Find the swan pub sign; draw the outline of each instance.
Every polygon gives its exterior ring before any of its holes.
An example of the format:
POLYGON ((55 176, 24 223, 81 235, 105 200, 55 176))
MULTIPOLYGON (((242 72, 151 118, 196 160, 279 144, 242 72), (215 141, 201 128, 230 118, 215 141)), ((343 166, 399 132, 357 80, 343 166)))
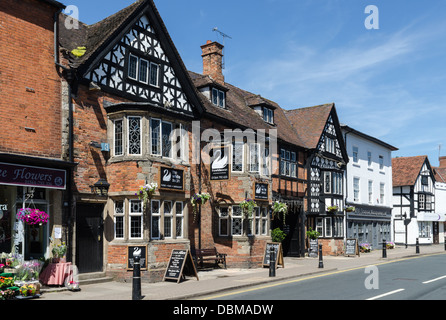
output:
POLYGON ((212 149, 212 156, 210 166, 210 180, 230 180, 229 159, 229 147, 218 147, 212 149))
POLYGON ((160 185, 160 189, 167 189, 172 190, 183 191, 184 189, 184 171, 182 170, 165 167, 161 167, 160 185))

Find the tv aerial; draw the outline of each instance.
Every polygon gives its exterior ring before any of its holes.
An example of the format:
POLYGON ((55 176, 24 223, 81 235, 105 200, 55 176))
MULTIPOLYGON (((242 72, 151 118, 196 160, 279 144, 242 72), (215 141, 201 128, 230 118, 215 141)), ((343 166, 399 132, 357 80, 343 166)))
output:
POLYGON ((230 36, 222 32, 216 27, 215 26, 212 30, 212 31, 217 33, 217 39, 219 42, 218 35, 219 33, 222 36, 223 40, 222 39, 223 50, 222 69, 225 69, 225 38, 233 39, 230 36))

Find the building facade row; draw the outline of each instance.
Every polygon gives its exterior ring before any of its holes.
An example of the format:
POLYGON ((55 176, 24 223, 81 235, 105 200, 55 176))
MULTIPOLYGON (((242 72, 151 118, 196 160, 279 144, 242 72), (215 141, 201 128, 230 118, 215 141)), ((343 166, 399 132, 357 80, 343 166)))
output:
MULTIPOLYGON (((3 1, 0 5, 0 19, 8 29, 6 34, 18 40, 0 48, 0 55, 12 59, 0 62, 0 80, 4 94, 1 99, 0 120, 4 130, 0 136, 0 171, 1 217, 0 252, 14 251, 26 259, 51 256, 51 247, 62 242, 68 245, 67 259, 75 264, 81 273, 104 271, 118 279, 130 278, 129 266, 130 248, 137 246, 145 248, 143 278, 148 281, 161 280, 173 249, 188 249, 215 248, 226 255, 229 267, 257 267, 261 265, 266 243, 272 241, 272 230, 281 229, 286 237, 282 242, 284 254, 290 256, 305 256, 309 245, 306 233, 310 228, 319 232, 325 254, 343 255, 345 238, 355 238, 378 247, 383 239, 392 240, 392 229, 401 230, 398 218, 406 213, 391 214, 396 187, 402 195, 408 189, 392 181, 391 152, 397 149, 340 123, 334 103, 286 111, 275 102, 227 83, 222 70, 223 46, 210 40, 202 46, 203 73, 187 71, 152 0, 139 0, 113 15, 92 25, 87 25, 61 13, 65 6, 57 1, 25 0, 19 4, 15 1, 3 1), (30 226, 22 223, 15 217, 19 208, 38 208, 49 213, 49 224, 30 226), (31 52, 39 52, 39 63, 35 64, 16 44, 26 45, 31 52), (285 204, 288 209, 286 217, 274 211, 275 204, 285 204), (144 198, 141 187, 157 184, 155 191, 144 198), (247 213, 243 207, 255 201, 252 211, 247 213), (195 204, 200 195, 206 198, 203 204, 195 204), (23 68, 28 71, 22 76, 16 76, 23 68), (345 210, 350 207, 356 207, 352 213, 345 210)), ((433 182, 428 182, 425 199, 434 192, 433 182)), ((417 215, 410 212, 405 221, 417 215)))

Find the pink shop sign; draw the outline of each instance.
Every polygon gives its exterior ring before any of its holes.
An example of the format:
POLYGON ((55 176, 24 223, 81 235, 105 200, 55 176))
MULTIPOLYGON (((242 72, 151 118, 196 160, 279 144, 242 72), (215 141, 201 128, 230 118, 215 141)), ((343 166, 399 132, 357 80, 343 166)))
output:
POLYGON ((66 171, 64 170, 57 169, 18 165, 14 164, 0 163, 0 184, 23 186, 30 186, 46 188, 59 189, 65 190, 66 186, 66 171))

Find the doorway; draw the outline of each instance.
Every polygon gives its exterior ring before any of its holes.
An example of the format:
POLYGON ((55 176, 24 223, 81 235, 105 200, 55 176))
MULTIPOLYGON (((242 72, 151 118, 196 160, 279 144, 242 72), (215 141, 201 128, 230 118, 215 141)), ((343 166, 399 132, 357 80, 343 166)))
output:
POLYGON ((103 216, 104 204, 85 204, 81 203, 77 204, 76 215, 76 263, 79 273, 99 272, 103 270, 103 216))

